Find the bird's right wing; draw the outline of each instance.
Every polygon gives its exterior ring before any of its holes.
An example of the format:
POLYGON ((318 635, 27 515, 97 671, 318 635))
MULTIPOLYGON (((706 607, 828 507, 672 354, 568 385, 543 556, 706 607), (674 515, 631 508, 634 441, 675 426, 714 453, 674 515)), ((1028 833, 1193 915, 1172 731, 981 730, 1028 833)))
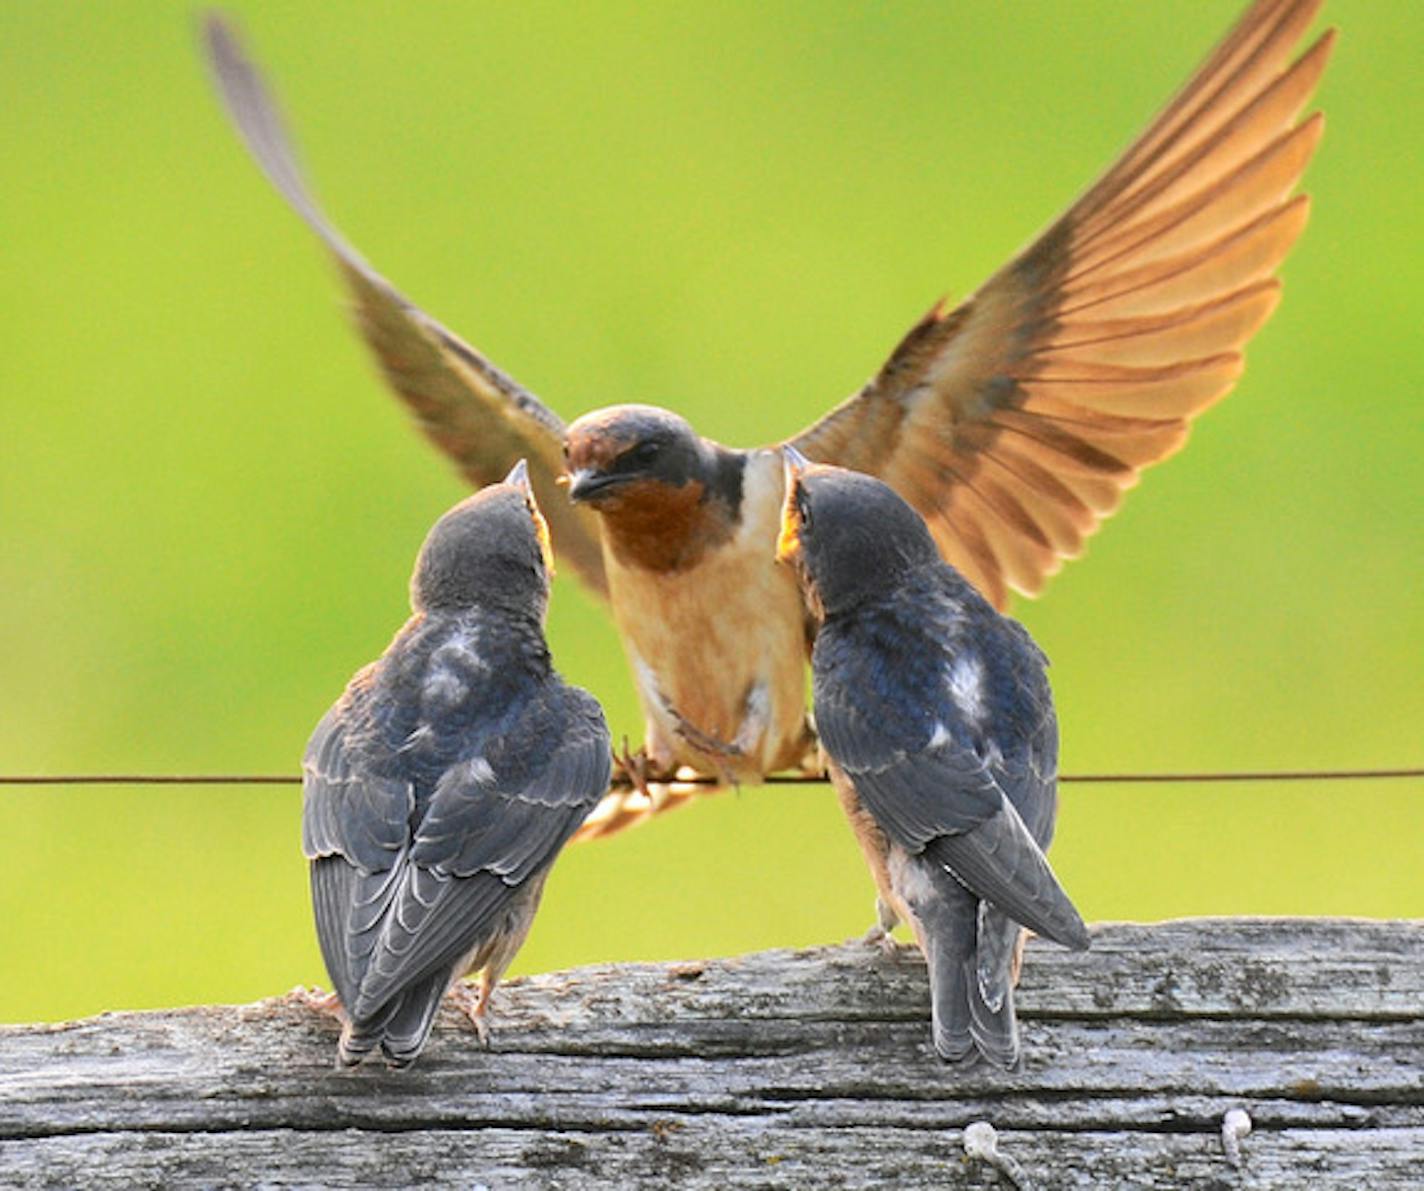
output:
POLYGON ((534 396, 454 334, 405 299, 364 261, 327 219, 309 193, 275 105, 231 27, 219 15, 209 13, 203 25, 210 67, 224 106, 250 152, 276 188, 328 246, 355 300, 358 322, 389 383, 404 400, 423 430, 477 488, 500 480, 520 458, 526 458, 537 499, 549 523, 555 551, 596 593, 607 595, 597 516, 573 503, 555 485, 563 470, 563 421, 534 396))

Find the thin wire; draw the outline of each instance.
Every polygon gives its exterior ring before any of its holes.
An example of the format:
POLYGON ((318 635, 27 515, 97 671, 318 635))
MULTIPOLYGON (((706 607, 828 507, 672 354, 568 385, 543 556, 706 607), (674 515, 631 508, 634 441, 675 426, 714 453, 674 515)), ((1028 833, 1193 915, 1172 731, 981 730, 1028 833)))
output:
MULTIPOLYGON (((1205 784, 1239 782, 1271 783, 1424 778, 1424 767, 1385 769, 1252 771, 1167 772, 1157 773, 1092 773, 1059 775, 1059 783, 1095 784, 1205 784)), ((208 774, 71 774, 67 775, 0 775, 0 785, 67 786, 103 785, 298 785, 303 779, 296 775, 208 774)), ((759 784, 774 785, 825 784, 829 779, 822 775, 775 774, 764 777, 759 784)), ((679 780, 679 784, 716 785, 716 778, 698 776, 679 780)), ((615 787, 627 788, 630 783, 615 781, 615 787)))

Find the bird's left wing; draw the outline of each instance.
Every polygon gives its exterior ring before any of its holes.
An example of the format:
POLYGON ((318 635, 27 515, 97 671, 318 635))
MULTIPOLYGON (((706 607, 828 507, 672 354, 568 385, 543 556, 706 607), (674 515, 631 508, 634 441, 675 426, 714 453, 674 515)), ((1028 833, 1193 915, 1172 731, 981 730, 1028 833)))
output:
POLYGON ((538 502, 550 526, 555 552, 598 594, 607 594, 597 516, 572 502, 555 484, 562 472, 564 423, 554 412, 469 345, 405 299, 350 246, 321 211, 308 190, 275 104, 233 30, 216 14, 207 15, 204 37, 212 72, 224 106, 250 152, 279 192, 328 246, 354 298, 359 325, 391 386, 406 402, 421 428, 477 488, 501 480, 521 458, 526 459, 538 502))
POLYGON ((608 789, 612 760, 608 730, 595 700, 577 688, 557 688, 532 704, 517 721, 477 753, 452 766, 440 779, 416 830, 399 889, 395 893, 359 992, 356 1014, 374 1009, 412 980, 461 958, 523 883, 540 875, 608 789))
POLYGON ((1289 60, 1321 0, 1257 0, 1171 103, 1105 174, 1033 244, 955 310, 938 305, 913 328, 866 388, 791 441, 809 458, 874 474, 888 482, 925 517, 944 556, 1001 609, 1011 589, 1034 595, 1114 509, 1142 470, 1183 445, 1191 419, 1230 390, 1242 366, 1242 349, 1278 303, 1277 268, 1306 222, 1306 198, 1289 196, 1320 139, 1321 116, 1294 123, 1323 71, 1334 39, 1328 31, 1293 64, 1289 60))
POLYGON ((409 819, 414 805, 414 789, 409 781, 382 775, 372 763, 369 748, 375 712, 371 690, 375 664, 362 671, 314 730, 303 759, 302 845, 305 856, 312 861, 311 882, 316 931, 326 965, 344 1005, 352 1004, 371 949, 371 924, 389 902, 392 879, 409 846, 409 819))

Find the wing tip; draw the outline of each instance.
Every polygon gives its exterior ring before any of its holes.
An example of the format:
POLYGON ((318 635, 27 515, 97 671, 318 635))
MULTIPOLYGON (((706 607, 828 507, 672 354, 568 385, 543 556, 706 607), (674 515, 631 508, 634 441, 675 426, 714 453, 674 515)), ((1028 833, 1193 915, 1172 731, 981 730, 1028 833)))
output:
POLYGON ((239 24, 231 14, 217 6, 200 8, 194 15, 195 26, 208 60, 221 86, 235 72, 250 72, 252 68, 247 57, 239 24))

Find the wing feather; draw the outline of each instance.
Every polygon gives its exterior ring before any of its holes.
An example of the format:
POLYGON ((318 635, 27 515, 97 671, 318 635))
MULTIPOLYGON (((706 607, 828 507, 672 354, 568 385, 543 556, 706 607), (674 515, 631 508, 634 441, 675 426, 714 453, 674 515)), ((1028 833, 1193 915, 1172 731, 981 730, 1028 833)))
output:
POLYGON ((404 986, 440 966, 455 963, 489 934, 500 915, 528 883, 541 880, 560 850, 608 789, 612 760, 608 730, 596 702, 582 691, 561 687, 548 691, 478 756, 451 767, 440 780, 419 823, 359 989, 354 1011, 358 1017, 373 1012, 404 986))
POLYGON ((1324 125, 1318 114, 1296 121, 1329 60, 1333 30, 1291 61, 1320 0, 1257 0, 1149 127, 1047 231, 957 309, 938 305, 911 329, 876 376, 857 394, 791 441, 806 456, 879 475, 924 515, 944 555, 1001 608, 1011 589, 1033 595, 1114 509, 1143 469, 1173 454, 1187 438, 1190 421, 1231 389, 1242 369, 1242 349, 1279 303, 1275 272, 1306 224, 1309 200, 1292 192, 1316 148, 1324 125))
POLYGON ((1016 802, 1035 809, 1052 806, 1054 777, 1001 767, 996 771, 967 744, 948 708, 936 709, 952 726, 943 742, 908 745, 904 724, 889 732, 883 716, 868 714, 863 703, 865 684, 838 680, 819 668, 815 710, 823 743, 881 829, 898 846, 933 863, 954 880, 1022 924, 1069 947, 1087 947, 1087 930, 1018 810, 1016 802))
POLYGON ((227 112, 248 149, 276 188, 330 249, 355 301, 356 319, 388 382, 405 402, 423 431, 476 488, 501 480, 521 457, 528 460, 530 479, 550 529, 556 553, 596 592, 606 595, 600 532, 594 513, 574 505, 555 484, 563 469, 564 423, 556 414, 472 347, 409 302, 381 277, 329 222, 308 191, 276 107, 235 34, 223 18, 211 13, 204 23, 205 42, 214 79, 227 112))

